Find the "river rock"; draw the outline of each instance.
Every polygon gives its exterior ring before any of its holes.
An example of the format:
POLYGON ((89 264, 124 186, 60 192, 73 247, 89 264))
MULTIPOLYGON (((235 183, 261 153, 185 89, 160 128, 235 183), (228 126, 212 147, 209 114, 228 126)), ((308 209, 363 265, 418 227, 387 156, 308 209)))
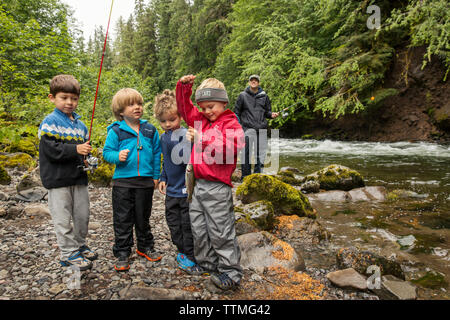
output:
POLYGON ((271 176, 262 174, 253 174, 245 177, 243 184, 238 187, 236 191, 237 199, 242 201, 242 203, 246 204, 262 200, 266 200, 272 203, 275 215, 291 215, 306 216, 314 218, 316 217, 316 213, 309 202, 309 200, 303 195, 301 191, 297 190, 293 187, 271 176))
POLYGON ((120 292, 120 299, 123 300, 194 300, 193 294, 190 292, 182 290, 161 288, 151 287, 135 286, 131 286, 126 288, 120 292))
POLYGON ((348 192, 351 199, 351 201, 385 201, 387 197, 387 193, 385 187, 381 186, 367 186, 369 187, 358 188, 351 190, 348 192))
POLYGON ((331 190, 341 190, 348 191, 355 188, 364 187, 364 181, 362 175, 356 171, 344 166, 335 164, 329 166, 311 174, 305 177, 305 181, 314 180, 320 182, 320 189, 331 190))
POLYGON ((300 190, 304 193, 318 193, 320 190, 320 182, 314 180, 310 180, 305 182, 300 185, 300 190))
POLYGON ((241 212, 238 212, 237 218, 246 221, 251 225, 255 226, 261 230, 265 230, 268 231, 273 229, 275 222, 274 209, 272 203, 263 199, 262 201, 259 201, 244 205, 244 206, 237 209, 241 212))
POLYGON ((425 195, 419 194, 413 191, 401 189, 395 189, 387 194, 387 199, 393 201, 391 200, 406 199, 411 198, 418 199, 425 198, 429 195, 425 195))
POLYGON ((45 204, 32 204, 27 206, 23 209, 23 213, 28 216, 34 216, 51 217, 50 212, 47 205, 45 204))
POLYGON ((402 237, 397 240, 397 242, 401 245, 399 246, 406 247, 410 247, 414 245, 416 241, 416 239, 413 235, 409 235, 409 236, 402 237))
POLYGON ((53 295, 57 295, 67 289, 67 285, 65 283, 61 283, 54 286, 49 289, 48 288, 48 292, 52 294, 53 295))
POLYGON ((299 175, 302 173, 298 168, 292 167, 282 167, 281 169, 280 167, 278 174, 281 174, 287 172, 299 175))
POLYGON ((416 287, 410 283, 397 278, 391 275, 381 276, 381 288, 375 288, 370 290, 377 294, 381 298, 387 300, 415 300, 417 297, 416 291, 416 287))
POLYGON ((320 241, 330 239, 331 235, 319 222, 314 219, 309 218, 305 217, 299 217, 295 215, 291 216, 281 216, 277 218, 278 222, 276 225, 276 235, 282 239, 289 240, 298 240, 303 243, 314 244, 318 244, 320 241))
POLYGON ((369 276, 373 274, 367 271, 370 266, 374 265, 380 268, 381 275, 393 275, 403 280, 405 279, 405 275, 399 263, 395 261, 378 255, 368 251, 361 251, 355 247, 351 247, 347 248, 343 248, 339 249, 336 255, 337 264, 340 269, 354 268, 358 273, 369 276))
POLYGON ((41 200, 47 195, 48 191, 48 190, 42 187, 33 187, 33 188, 21 191, 18 195, 15 196, 15 199, 27 202, 36 202, 41 200))
POLYGON ((23 175, 20 180, 16 187, 16 188, 19 193, 22 191, 36 187, 40 187, 43 188, 43 186, 40 177, 40 170, 38 166, 37 168, 36 168, 30 172, 23 175))
POLYGON ((348 192, 335 190, 337 191, 331 191, 323 192, 312 194, 307 194, 306 197, 311 201, 332 202, 346 202, 351 200, 351 198, 348 192))
POLYGON ((342 288, 354 288, 360 290, 367 290, 367 279, 352 268, 347 268, 349 269, 340 270, 333 272, 327 273, 327 278, 334 284, 342 288))
POLYGON ((5 192, 0 191, 0 201, 8 201, 9 199, 9 198, 8 194, 4 193, 5 192))
POLYGON ((305 269, 305 264, 301 255, 291 246, 287 243, 280 240, 266 231, 262 231, 260 232, 250 233, 242 235, 237 238, 241 253, 241 259, 240 263, 243 268, 250 269, 261 269, 265 267, 273 267, 280 266, 285 268, 285 269, 297 271, 305 269))

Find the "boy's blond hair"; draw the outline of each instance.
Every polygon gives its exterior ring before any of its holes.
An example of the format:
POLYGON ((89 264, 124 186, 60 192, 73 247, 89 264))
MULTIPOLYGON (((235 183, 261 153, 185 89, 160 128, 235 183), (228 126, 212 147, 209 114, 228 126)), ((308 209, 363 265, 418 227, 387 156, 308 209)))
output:
POLYGON ((143 105, 143 98, 141 94, 137 90, 130 88, 123 88, 116 93, 113 98, 111 106, 113 113, 115 117, 118 121, 123 121, 123 116, 119 114, 124 111, 126 107, 137 103, 143 105))
POLYGON ((162 116, 165 114, 169 114, 176 113, 178 114, 175 92, 168 89, 165 89, 162 94, 160 94, 155 97, 154 110, 154 115, 157 120, 161 120, 162 116))
POLYGON ((207 79, 206 79, 201 83, 197 89, 198 90, 206 88, 214 88, 226 90, 224 84, 220 81, 214 78, 209 78, 207 79))

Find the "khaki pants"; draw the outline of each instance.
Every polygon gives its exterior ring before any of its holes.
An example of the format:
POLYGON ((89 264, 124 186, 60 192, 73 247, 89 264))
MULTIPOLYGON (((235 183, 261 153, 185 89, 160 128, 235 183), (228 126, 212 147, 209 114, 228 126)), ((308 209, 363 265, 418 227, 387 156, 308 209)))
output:
POLYGON ((206 269, 226 273, 234 282, 239 282, 242 277, 242 269, 240 265, 240 249, 237 242, 235 230, 235 217, 231 187, 221 182, 215 182, 199 179, 196 183, 193 194, 192 202, 190 204, 189 212, 194 243, 194 253, 197 263, 202 267, 206 269))
POLYGON ((48 196, 48 204, 55 230, 58 245, 60 249, 60 254, 61 260, 66 260, 75 251, 80 247, 85 244, 86 237, 88 232, 88 227, 90 211, 88 189, 86 185, 76 185, 67 187, 49 189, 48 196))

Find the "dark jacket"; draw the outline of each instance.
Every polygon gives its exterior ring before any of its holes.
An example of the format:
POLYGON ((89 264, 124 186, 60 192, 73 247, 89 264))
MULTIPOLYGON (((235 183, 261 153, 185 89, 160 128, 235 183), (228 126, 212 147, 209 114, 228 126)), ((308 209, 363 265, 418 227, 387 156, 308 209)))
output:
POLYGON ((87 174, 78 167, 83 164, 83 156, 78 154, 76 148, 77 144, 81 144, 87 141, 88 135, 87 127, 81 122, 79 114, 73 113, 74 119, 73 121, 61 111, 55 108, 53 112, 44 119, 39 128, 39 136, 40 140, 39 149, 40 175, 43 186, 48 189, 72 186, 75 185, 87 185, 88 181, 87 174))
POLYGON ((271 109, 271 102, 269 98, 265 92, 260 88, 257 93, 253 93, 248 86, 244 91, 240 93, 236 102, 234 109, 234 111, 240 120, 241 125, 245 129, 251 128, 258 129, 264 129, 268 128, 268 124, 267 119, 271 119, 272 114, 271 109))
POLYGON ((192 147, 191 143, 185 139, 187 128, 179 128, 175 132, 171 130, 166 132, 161 135, 161 147, 164 161, 163 162, 163 167, 160 180, 166 182, 167 187, 166 192, 167 196, 178 198, 187 197, 187 192, 185 184, 185 175, 186 167, 189 161, 192 147), (177 156, 177 160, 173 158, 177 156), (176 160, 177 164, 172 160, 176 160))

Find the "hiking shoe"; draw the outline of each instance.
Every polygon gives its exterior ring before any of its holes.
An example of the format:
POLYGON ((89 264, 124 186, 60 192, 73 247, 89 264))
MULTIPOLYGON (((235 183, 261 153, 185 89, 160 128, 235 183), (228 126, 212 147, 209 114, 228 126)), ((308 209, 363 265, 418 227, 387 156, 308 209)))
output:
POLYGON ((127 256, 119 256, 116 261, 114 267, 115 270, 120 272, 121 271, 126 271, 130 269, 129 261, 127 256))
POLYGON ((213 283, 219 288, 223 290, 227 290, 234 289, 240 284, 233 281, 226 273, 222 273, 220 274, 213 274, 210 278, 213 283))
POLYGON ((92 268, 92 262, 88 260, 77 250, 66 260, 62 260, 61 259, 60 264, 65 267, 72 266, 78 267, 80 271, 84 271, 92 268))
POLYGON ((91 261, 93 261, 97 259, 98 258, 98 254, 91 250, 88 246, 84 245, 79 248, 79 252, 87 259, 91 261))
POLYGON ((147 249, 142 252, 138 250, 136 250, 137 254, 141 256, 146 258, 148 260, 153 262, 160 261, 162 257, 160 254, 153 249, 147 249))
POLYGON ((191 267, 195 265, 195 263, 188 258, 187 257, 187 256, 181 253, 180 252, 177 256, 178 267, 181 269, 185 269, 189 267, 191 267))
POLYGON ((191 275, 210 275, 211 271, 205 269, 197 264, 192 265, 194 266, 183 268, 181 268, 182 270, 191 275))

